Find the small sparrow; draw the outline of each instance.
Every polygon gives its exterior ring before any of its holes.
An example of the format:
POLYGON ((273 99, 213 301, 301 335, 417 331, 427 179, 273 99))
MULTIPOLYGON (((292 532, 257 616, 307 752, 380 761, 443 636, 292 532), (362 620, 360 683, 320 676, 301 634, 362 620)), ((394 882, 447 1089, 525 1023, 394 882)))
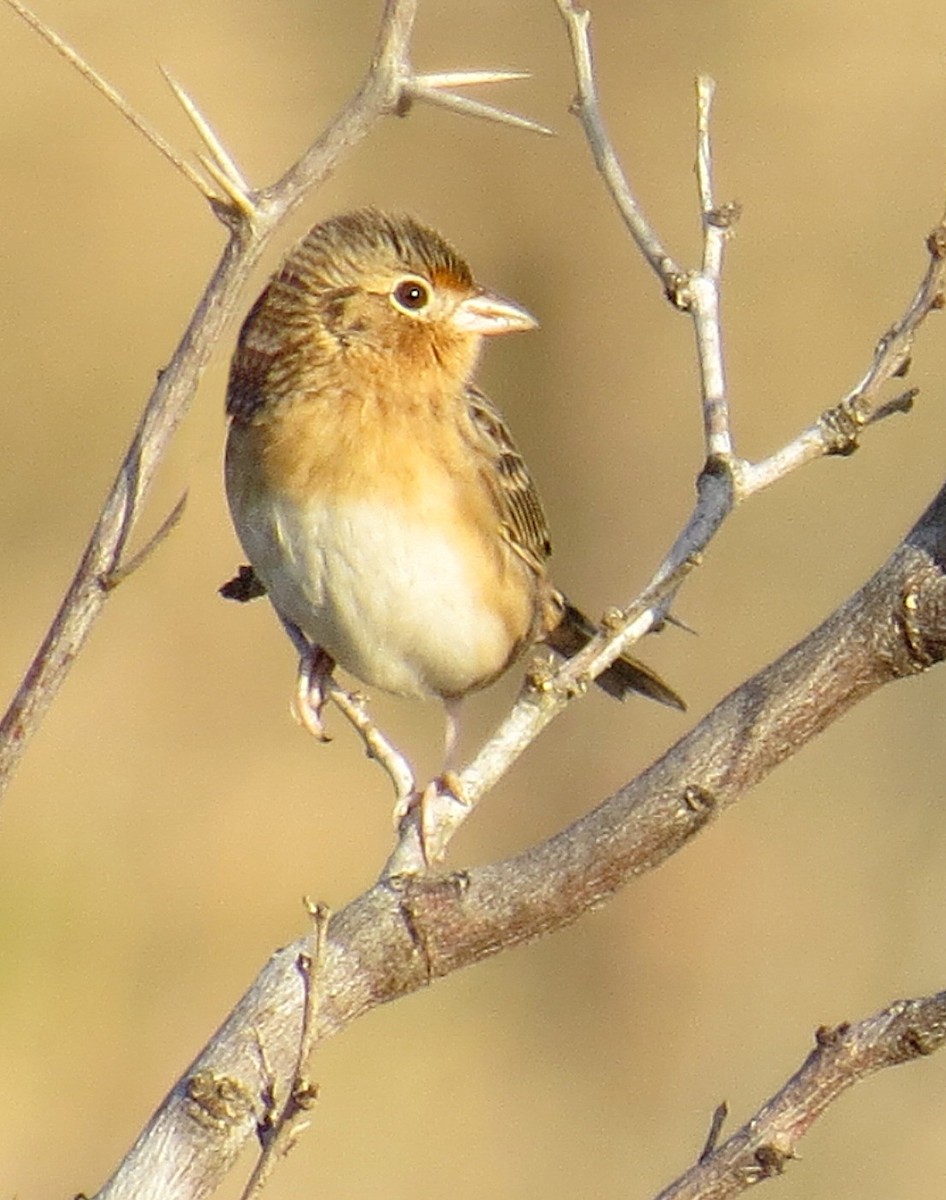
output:
MULTIPOLYGON (((366 684, 401 695, 438 697, 447 710, 446 770, 453 764, 461 699, 495 680, 529 647, 541 640, 566 657, 575 654, 597 630, 552 584, 546 568, 551 549, 545 516, 534 482, 499 412, 471 380, 484 337, 535 328, 537 322, 526 310, 477 284, 467 264, 438 233, 407 217, 364 208, 317 224, 289 255, 245 318, 232 362, 227 397, 226 489, 233 522, 251 566, 220 591, 231 598, 248 599, 265 592, 301 654, 298 700, 301 718, 321 737, 325 685, 336 663, 366 684)), ((630 657, 621 657, 595 681, 619 699, 633 691, 682 709, 682 700, 653 671, 630 657)))

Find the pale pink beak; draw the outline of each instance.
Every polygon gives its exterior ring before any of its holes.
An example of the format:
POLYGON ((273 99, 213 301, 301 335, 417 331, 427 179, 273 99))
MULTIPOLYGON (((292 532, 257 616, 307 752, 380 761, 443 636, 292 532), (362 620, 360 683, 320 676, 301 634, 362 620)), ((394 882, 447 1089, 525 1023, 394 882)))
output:
POLYGON ((487 336, 534 329, 539 323, 528 311, 509 300, 489 291, 482 290, 461 302, 450 318, 452 325, 460 332, 487 336))

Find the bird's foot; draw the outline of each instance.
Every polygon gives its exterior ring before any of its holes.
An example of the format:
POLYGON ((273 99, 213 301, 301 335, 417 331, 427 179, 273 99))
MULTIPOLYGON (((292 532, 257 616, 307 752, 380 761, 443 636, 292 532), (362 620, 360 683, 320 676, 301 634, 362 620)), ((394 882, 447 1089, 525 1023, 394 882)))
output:
POLYGON ((450 827, 441 819, 446 805, 467 804, 458 774, 446 770, 442 775, 429 782, 422 791, 414 790, 409 794, 400 796, 394 810, 394 825, 403 837, 410 825, 416 829, 425 865, 429 866, 440 861, 445 853, 448 836, 444 836, 450 827))
POLYGON ((331 682, 335 663, 332 657, 319 646, 311 646, 301 654, 297 678, 294 711, 301 724, 319 741, 326 742, 331 740, 325 729, 322 714, 328 699, 328 686, 331 682))

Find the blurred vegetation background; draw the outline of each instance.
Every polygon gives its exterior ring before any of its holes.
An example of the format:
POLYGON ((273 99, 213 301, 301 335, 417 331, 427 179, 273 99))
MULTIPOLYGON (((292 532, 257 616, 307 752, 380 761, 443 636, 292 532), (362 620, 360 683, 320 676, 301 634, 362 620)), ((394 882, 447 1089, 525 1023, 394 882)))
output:
MULTIPOLYGON (((722 1097, 739 1123, 803 1060, 815 1029, 946 984, 946 891, 942 733, 946 672, 936 671, 875 696, 671 862, 565 933, 483 965, 359 1022, 312 1064, 323 1093, 311 1130, 273 1179, 268 1196, 647 1197, 692 1162, 722 1097)), ((303 892, 339 907, 373 880, 390 844, 388 785, 339 721, 331 747, 316 746, 288 717, 294 657, 267 605, 227 606, 215 593, 240 560, 220 484, 225 372, 236 328, 221 348, 150 503, 152 529, 186 488, 190 502, 181 528, 112 600, 2 805, 0 834, 0 1189, 27 1199, 94 1191, 274 947, 304 930, 303 892)), ((700 246, 693 172, 694 74, 707 70, 719 80, 715 138, 719 197, 745 206, 725 275, 725 336, 740 451, 756 458, 776 448, 850 388, 866 369, 876 338, 906 305, 925 264, 923 238, 942 212, 946 161, 946 8, 934 1, 754 4, 744 0, 591 0, 601 91, 609 126, 645 206, 675 255, 692 263, 700 246)), ((613 213, 573 118, 567 41, 551 0, 426 0, 418 24, 414 58, 420 70, 497 66, 530 69, 533 80, 492 90, 491 97, 557 128, 550 140, 424 108, 380 126, 286 231, 265 269, 317 218, 364 202, 413 211, 452 238, 484 281, 525 303, 543 322, 540 332, 489 347, 481 379, 504 409, 540 483, 554 532, 557 580, 594 613, 634 594, 688 514, 702 450, 690 325, 665 304, 613 213)), ((0 394, 3 695, 12 694, 59 601, 152 383, 173 348, 225 237, 194 192, 11 12, 0 7, 0 157, 3 163, 0 394)), ((726 529, 677 606, 699 637, 669 630, 643 651, 691 701, 690 716, 591 695, 536 746, 453 845, 454 867, 510 854, 559 828, 640 769, 740 680, 800 637, 879 565, 941 484, 946 453, 943 318, 931 319, 909 380, 923 388, 916 412, 872 431, 854 460, 821 462, 752 502, 726 529)), ((272 180, 316 134, 363 74, 381 5, 330 0, 36 0, 38 9, 184 151, 196 140, 156 69, 161 62, 195 95, 253 182, 272 180)), ((945 1171, 946 1060, 941 1056, 861 1085, 820 1123, 778 1191, 785 1200, 924 1196, 945 1171)), ((377 715, 429 771, 436 762, 441 720, 434 706, 377 698, 377 715)), ((468 744, 495 722, 516 681, 477 698, 468 744)))

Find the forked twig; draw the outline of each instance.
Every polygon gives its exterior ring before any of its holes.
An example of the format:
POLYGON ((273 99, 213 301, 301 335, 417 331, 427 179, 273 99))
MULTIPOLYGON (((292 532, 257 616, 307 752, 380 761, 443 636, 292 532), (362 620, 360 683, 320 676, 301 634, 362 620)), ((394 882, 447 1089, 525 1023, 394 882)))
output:
MULTIPOLYGON (((942 307, 946 276, 946 217, 927 239, 929 258, 926 274, 909 307, 879 341, 870 370, 850 394, 784 448, 756 466, 738 457, 734 450, 725 378, 720 310, 720 296, 724 251, 739 215, 738 204, 719 204, 714 191, 710 120, 715 84, 707 75, 697 78, 696 176, 703 237, 702 265, 687 271, 674 260, 644 214, 607 133, 599 105, 590 40, 590 12, 574 0, 554 0, 569 34, 577 87, 572 109, 582 125, 597 168, 637 247, 658 276, 669 300, 693 320, 700 377, 706 457, 694 510, 646 588, 578 654, 541 679, 541 689, 527 687, 499 727, 459 776, 461 798, 443 792, 429 808, 425 820, 438 831, 428 840, 432 855, 442 854, 457 829, 474 812, 479 801, 559 711, 637 640, 666 619, 672 602, 690 569, 701 561, 714 536, 738 503, 816 458, 852 450, 863 428, 905 408, 905 397, 883 402, 882 385, 905 372, 916 331, 929 313, 942 307)), ((386 869, 397 873, 416 857, 417 831, 407 828, 386 869)))

